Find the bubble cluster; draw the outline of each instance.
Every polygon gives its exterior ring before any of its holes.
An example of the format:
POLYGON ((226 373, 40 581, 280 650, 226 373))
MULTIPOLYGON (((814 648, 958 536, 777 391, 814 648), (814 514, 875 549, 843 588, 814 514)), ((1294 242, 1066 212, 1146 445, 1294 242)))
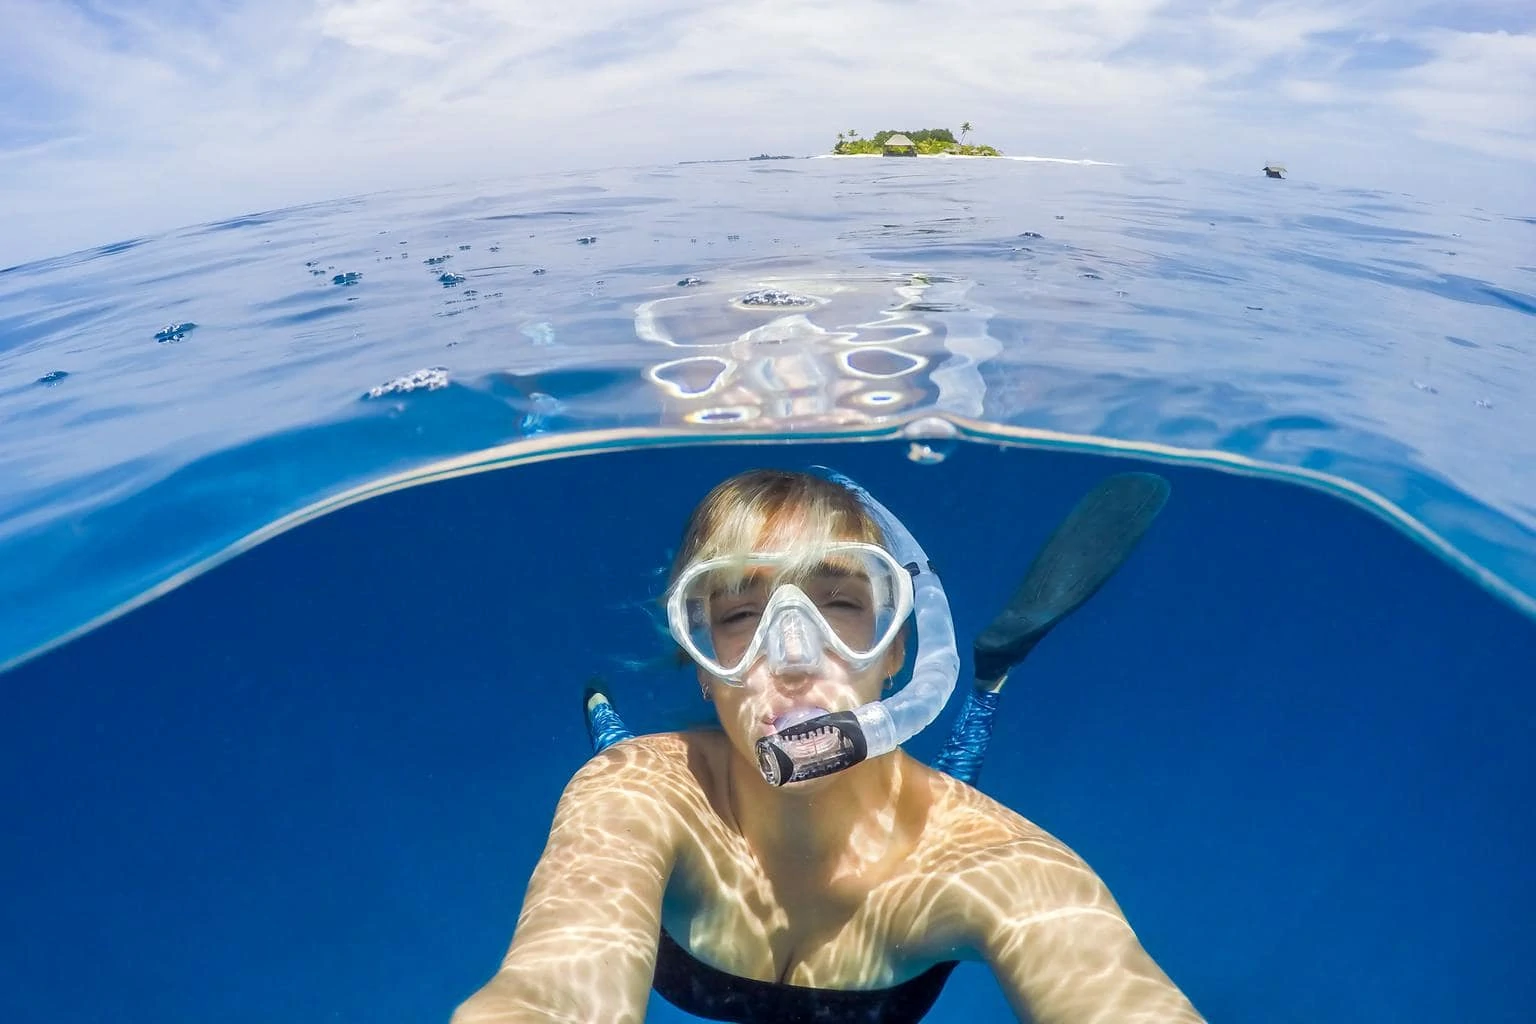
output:
POLYGON ((449 383, 447 367, 437 366, 418 370, 369 389, 365 394, 365 398, 377 399, 392 395, 404 394, 420 390, 433 391, 446 387, 449 383))
POLYGON ((153 336, 158 343, 175 343, 184 340, 187 334, 196 328, 197 324, 190 322, 172 323, 163 328, 153 336))
POLYGON ((747 293, 738 299, 739 305, 762 307, 790 307, 815 305, 815 301, 808 297, 783 290, 771 288, 762 288, 747 293))

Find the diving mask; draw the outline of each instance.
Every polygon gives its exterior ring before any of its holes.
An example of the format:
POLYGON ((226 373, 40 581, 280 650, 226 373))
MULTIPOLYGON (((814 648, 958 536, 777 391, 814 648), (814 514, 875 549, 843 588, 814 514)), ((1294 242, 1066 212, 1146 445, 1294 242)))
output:
POLYGON ((742 685, 756 662, 765 656, 774 672, 818 672, 825 652, 834 654, 856 673, 877 662, 894 642, 914 605, 911 572, 880 546, 860 542, 836 542, 808 552, 759 552, 694 561, 679 575, 668 597, 668 620, 673 637, 703 670, 732 685, 742 685))

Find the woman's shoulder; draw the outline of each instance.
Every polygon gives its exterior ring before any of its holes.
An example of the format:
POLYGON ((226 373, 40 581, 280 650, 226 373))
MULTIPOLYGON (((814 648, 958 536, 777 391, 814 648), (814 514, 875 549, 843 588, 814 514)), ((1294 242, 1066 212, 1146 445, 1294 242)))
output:
POLYGON ((927 776, 933 794, 928 833, 933 849, 954 867, 969 863, 981 866, 1000 860, 1012 860, 1022 854, 1031 858, 1044 869, 1052 865, 1075 869, 1081 866, 1081 858, 1061 840, 1023 815, 967 784, 927 766, 920 766, 927 776))
POLYGON ((653 800, 691 796, 698 792, 704 774, 716 758, 714 748, 725 741, 723 736, 700 730, 643 734, 617 742, 591 757, 573 776, 566 792, 602 793, 607 799, 627 794, 644 796, 653 800))
POLYGON ((917 882, 910 890, 925 922, 922 941, 963 959, 981 956, 996 928, 1043 914, 1053 914, 1098 899, 1097 877, 1071 848, 1044 828, 980 791, 939 771, 921 765, 921 775, 929 801, 921 839, 909 862, 908 878, 917 882))
POLYGON ((661 762, 670 762, 686 756, 686 752, 693 741, 694 732, 673 731, 673 732, 645 733, 629 737, 612 744, 590 758, 588 765, 611 762, 628 762, 637 760, 661 762))

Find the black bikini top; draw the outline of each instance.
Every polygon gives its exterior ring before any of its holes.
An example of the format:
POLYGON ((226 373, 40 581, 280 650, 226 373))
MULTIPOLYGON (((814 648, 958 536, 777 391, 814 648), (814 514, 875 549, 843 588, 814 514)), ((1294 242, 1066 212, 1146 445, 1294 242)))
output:
POLYGON ((875 990, 835 990, 748 979, 724 972, 697 959, 663 930, 660 934, 653 989, 676 1008, 698 1017, 737 1024, 915 1024, 932 1008, 957 962, 941 962, 922 974, 896 986, 875 990))

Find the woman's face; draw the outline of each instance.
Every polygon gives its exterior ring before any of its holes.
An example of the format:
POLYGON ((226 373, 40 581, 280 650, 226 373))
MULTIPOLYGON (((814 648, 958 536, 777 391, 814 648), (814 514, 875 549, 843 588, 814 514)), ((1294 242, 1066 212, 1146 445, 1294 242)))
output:
MULTIPOLYGON (((875 664, 857 671, 830 649, 824 650, 818 664, 811 669, 776 666, 770 658, 759 656, 740 685, 730 685, 699 668, 698 676, 715 705, 722 726, 739 752, 754 762, 756 740, 778 731, 778 721, 797 710, 848 711, 880 698, 885 680, 900 670, 905 649, 898 639, 875 664)), ((856 650, 871 645, 875 628, 874 604, 867 578, 847 572, 845 566, 833 561, 794 580, 814 605, 825 623, 856 650)), ((749 574, 724 593, 710 599, 711 633, 719 661, 728 664, 738 660, 749 644, 777 584, 772 573, 749 574)), ((792 549, 794 538, 779 536, 768 542, 776 550, 792 549)))

